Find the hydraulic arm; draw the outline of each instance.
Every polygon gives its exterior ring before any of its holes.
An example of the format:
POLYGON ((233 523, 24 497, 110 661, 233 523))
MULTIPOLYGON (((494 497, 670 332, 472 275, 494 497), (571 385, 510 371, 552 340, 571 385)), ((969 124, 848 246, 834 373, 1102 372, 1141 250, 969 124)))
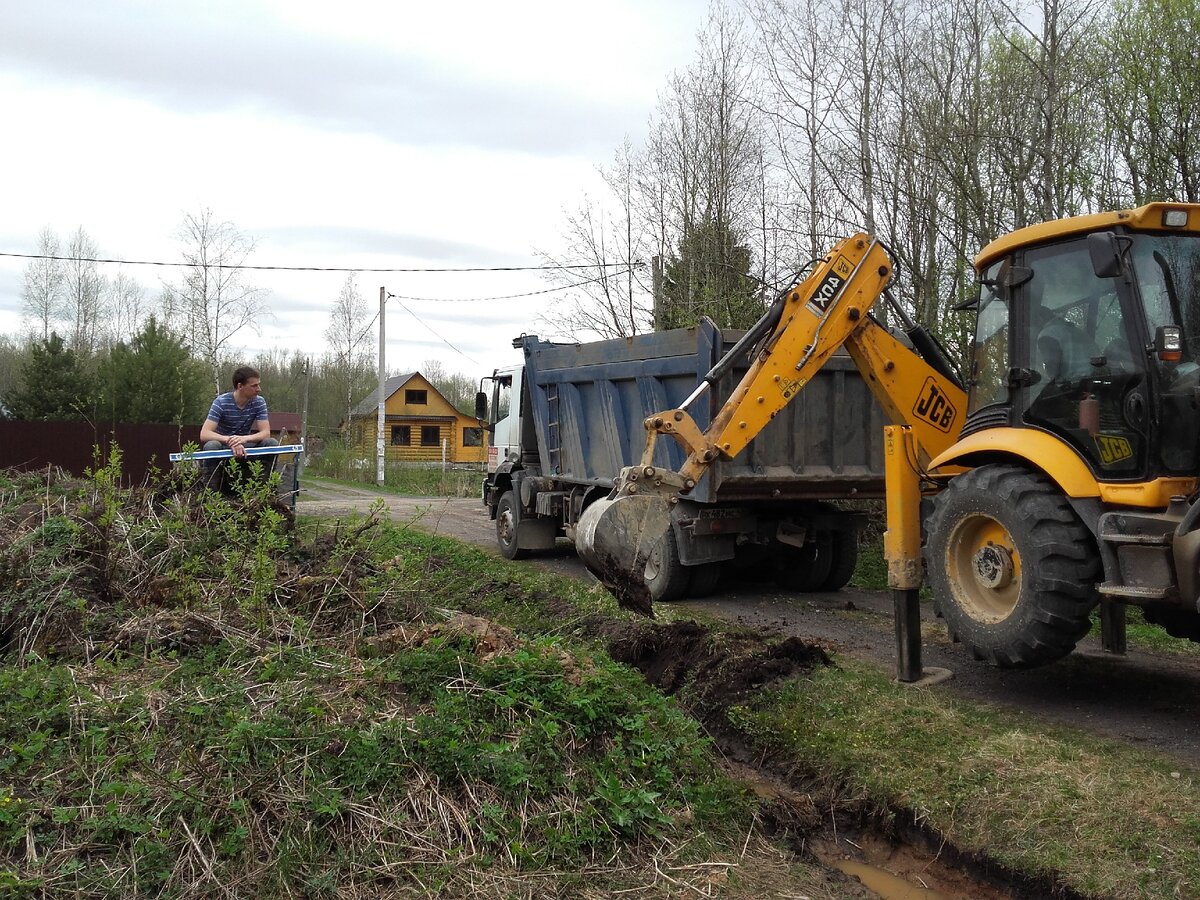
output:
POLYGON ((640 464, 622 470, 609 497, 591 504, 579 521, 575 542, 587 566, 612 590, 621 605, 651 614, 643 573, 651 551, 670 526, 670 509, 680 495, 687 495, 718 457, 734 458, 788 404, 837 350, 844 346, 892 422, 912 427, 920 467, 957 440, 966 403, 966 395, 947 366, 936 359, 930 362, 886 331, 869 313, 893 279, 893 263, 882 244, 862 233, 843 240, 802 280, 787 290, 746 338, 758 345, 752 365, 706 430, 701 431, 686 409, 714 384, 746 347, 745 339, 720 362, 682 406, 646 418, 647 440, 640 464), (658 436, 668 435, 679 443, 687 456, 677 473, 652 464, 658 436))

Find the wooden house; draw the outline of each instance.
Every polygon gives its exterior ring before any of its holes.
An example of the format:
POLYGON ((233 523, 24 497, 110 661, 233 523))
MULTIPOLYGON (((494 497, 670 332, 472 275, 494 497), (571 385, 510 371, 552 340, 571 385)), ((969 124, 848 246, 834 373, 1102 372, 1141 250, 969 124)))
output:
MULTIPOLYGON (((482 429, 476 419, 460 412, 417 372, 390 377, 385 384, 385 456, 387 461, 445 462, 450 463, 483 463, 486 459, 486 448, 482 429)), ((375 458, 378 416, 378 388, 373 392, 354 408, 348 428, 349 442, 363 458, 375 458)))

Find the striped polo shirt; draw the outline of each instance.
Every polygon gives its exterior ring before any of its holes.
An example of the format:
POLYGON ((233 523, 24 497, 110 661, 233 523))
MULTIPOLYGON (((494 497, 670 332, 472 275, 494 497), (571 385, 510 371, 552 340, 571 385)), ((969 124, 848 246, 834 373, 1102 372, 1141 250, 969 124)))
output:
POLYGON ((216 396, 206 418, 216 423, 216 431, 223 436, 246 435, 254 432, 254 422, 269 419, 266 400, 260 395, 249 402, 244 409, 238 407, 233 393, 229 392, 216 396))

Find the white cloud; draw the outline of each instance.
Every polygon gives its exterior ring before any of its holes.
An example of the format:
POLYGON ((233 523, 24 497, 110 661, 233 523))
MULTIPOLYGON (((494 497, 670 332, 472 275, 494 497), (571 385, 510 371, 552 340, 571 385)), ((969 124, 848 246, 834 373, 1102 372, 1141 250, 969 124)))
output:
MULTIPOLYGON (((80 3, 46 0, 9 6, 0 35, 0 96, 9 124, 0 157, 8 182, 0 209, 0 252, 34 252, 39 230, 47 224, 64 237, 82 224, 106 257, 178 261, 182 216, 206 208, 258 241, 252 262, 260 265, 395 268, 537 265, 536 248, 556 249, 564 211, 597 187, 596 166, 607 163, 628 133, 637 140, 670 73, 691 61, 705 0, 587 4, 563 2, 421 4, 356 0, 334 4, 304 0, 166 3, 144 0, 80 3)), ((538 317, 556 295, 520 299, 477 302, 392 301, 387 310, 389 362, 400 369, 438 358, 448 369, 476 375, 515 358, 511 338, 538 329, 538 317)), ((275 348, 321 353, 329 303, 337 296, 346 273, 252 272, 250 280, 266 289, 273 318, 242 341, 248 351, 275 348)), ((532 273, 432 273, 361 274, 358 287, 373 305, 381 285, 398 296, 436 298, 494 297, 543 289, 546 283, 532 273)), ((0 257, 0 333, 18 331, 23 260, 0 257)), ((160 282, 178 277, 174 269, 125 268, 157 298, 160 282)))

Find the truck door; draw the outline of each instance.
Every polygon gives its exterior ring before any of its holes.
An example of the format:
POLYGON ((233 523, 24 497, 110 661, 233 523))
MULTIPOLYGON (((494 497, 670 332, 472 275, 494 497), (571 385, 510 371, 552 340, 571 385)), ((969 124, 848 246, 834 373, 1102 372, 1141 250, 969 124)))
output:
POLYGON ((488 453, 488 473, 495 473, 499 465, 505 462, 514 462, 519 459, 521 426, 518 403, 513 402, 513 397, 521 397, 523 370, 520 366, 497 371, 493 380, 493 393, 491 406, 494 425, 489 434, 488 453))

